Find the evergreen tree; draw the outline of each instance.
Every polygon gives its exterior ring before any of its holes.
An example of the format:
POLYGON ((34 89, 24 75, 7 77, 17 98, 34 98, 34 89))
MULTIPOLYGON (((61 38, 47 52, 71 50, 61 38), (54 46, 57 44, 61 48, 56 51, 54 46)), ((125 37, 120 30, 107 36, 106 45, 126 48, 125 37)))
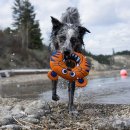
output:
POLYGON ((41 36, 39 25, 39 21, 35 21, 35 22, 32 27, 31 29, 30 27, 30 38, 31 36, 29 48, 42 49, 43 47, 41 36))
POLYGON ((29 1, 30 0, 15 0, 13 8, 13 14, 14 22, 13 24, 15 28, 16 29, 18 34, 21 38, 22 42, 22 48, 27 49, 27 48, 36 49, 40 49, 42 48, 42 44, 41 31, 39 27, 39 22, 36 20, 35 19, 36 14, 34 12, 34 8, 29 1))

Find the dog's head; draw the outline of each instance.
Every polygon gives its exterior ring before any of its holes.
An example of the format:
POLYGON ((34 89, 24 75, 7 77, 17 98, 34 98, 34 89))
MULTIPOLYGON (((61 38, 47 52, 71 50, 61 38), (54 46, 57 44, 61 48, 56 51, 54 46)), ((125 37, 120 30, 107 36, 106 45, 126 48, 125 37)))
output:
POLYGON ((90 31, 84 27, 76 25, 77 24, 73 24, 63 23, 61 22, 55 18, 51 17, 52 23, 52 33, 51 37, 55 50, 59 50, 64 53, 67 54, 74 52, 72 51, 80 52, 83 44, 84 44, 83 41, 83 37, 86 32, 90 33, 90 31))

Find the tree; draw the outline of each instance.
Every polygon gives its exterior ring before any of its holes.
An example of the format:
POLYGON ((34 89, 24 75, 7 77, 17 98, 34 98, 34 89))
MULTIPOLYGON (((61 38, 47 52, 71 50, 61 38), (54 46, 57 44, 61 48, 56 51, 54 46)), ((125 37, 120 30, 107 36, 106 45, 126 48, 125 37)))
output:
POLYGON ((13 24, 17 33, 21 38, 22 42, 22 48, 27 49, 29 48, 34 49, 40 49, 42 48, 42 44, 41 31, 39 27, 39 21, 35 20, 36 13, 35 15, 34 10, 34 8, 29 1, 30 0, 15 0, 13 8, 13 14, 14 22, 13 24))
POLYGON ((41 34, 39 26, 39 21, 38 20, 36 21, 35 22, 32 27, 31 29, 30 27, 30 38, 31 36, 29 47, 30 48, 34 49, 32 48, 38 49, 42 49, 43 47, 41 36, 41 34))

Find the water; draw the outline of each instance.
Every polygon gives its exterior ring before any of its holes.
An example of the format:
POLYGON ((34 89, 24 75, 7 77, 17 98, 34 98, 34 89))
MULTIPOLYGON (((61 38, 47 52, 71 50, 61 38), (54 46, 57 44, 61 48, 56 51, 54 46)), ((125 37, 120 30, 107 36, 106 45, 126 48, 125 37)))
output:
POLYGON ((99 103, 116 104, 130 104, 130 77, 125 78, 117 77, 115 78, 105 78, 95 79, 90 81, 88 87, 85 88, 83 93, 83 97, 84 99, 82 100, 86 99, 90 99, 86 101, 88 102, 99 103), (86 96, 88 98, 85 98, 85 94, 86 96))
MULTIPOLYGON (((130 77, 125 78, 117 77, 110 77, 108 74, 109 78, 103 77, 104 76, 89 80, 88 86, 84 88, 76 88, 75 97, 75 102, 87 103, 91 103, 118 104, 130 104, 130 77)), ((32 80, 28 80, 31 82, 25 83, 19 83, 20 79, 18 77, 15 82, 11 80, 10 84, 2 84, 2 82, 4 79, 2 80, 1 78, 0 91, 0 97, 7 97, 12 98, 10 97, 21 98, 39 98, 39 96, 44 100, 48 101, 52 101, 51 98, 51 91, 47 91, 51 89, 51 81, 49 80, 38 80, 38 82, 32 80)), ((68 103, 68 98, 67 81, 65 80, 61 80, 58 86, 58 95, 59 95, 61 100, 59 101, 67 101, 68 103)), ((9 78, 5 78, 5 82, 9 83, 8 82, 9 78)))
MULTIPOLYGON (((87 87, 83 88, 76 89, 75 96, 75 102, 88 103, 94 103, 111 104, 130 104, 130 77, 125 78, 117 77, 111 77, 109 78, 100 78, 91 80, 90 79, 87 87)), ((67 101, 68 99, 68 93, 67 89, 59 88, 58 90, 58 94, 61 98, 61 101, 67 101)), ((45 99, 43 100, 50 101, 51 99, 51 91, 49 91, 45 93, 40 96, 45 99)))

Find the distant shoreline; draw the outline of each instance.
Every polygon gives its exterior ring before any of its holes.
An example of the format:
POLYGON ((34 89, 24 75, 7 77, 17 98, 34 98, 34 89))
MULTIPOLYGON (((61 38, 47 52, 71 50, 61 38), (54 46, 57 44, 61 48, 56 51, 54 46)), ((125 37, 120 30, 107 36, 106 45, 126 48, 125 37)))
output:
MULTIPOLYGON (((120 70, 109 70, 105 71, 107 70, 103 71, 97 71, 91 70, 89 74, 90 80, 91 78, 94 79, 92 78, 105 77, 103 78, 107 77, 111 77, 109 76, 114 77, 120 77, 120 70)), ((130 73, 130 69, 126 69, 128 72, 128 77, 130 73)))

